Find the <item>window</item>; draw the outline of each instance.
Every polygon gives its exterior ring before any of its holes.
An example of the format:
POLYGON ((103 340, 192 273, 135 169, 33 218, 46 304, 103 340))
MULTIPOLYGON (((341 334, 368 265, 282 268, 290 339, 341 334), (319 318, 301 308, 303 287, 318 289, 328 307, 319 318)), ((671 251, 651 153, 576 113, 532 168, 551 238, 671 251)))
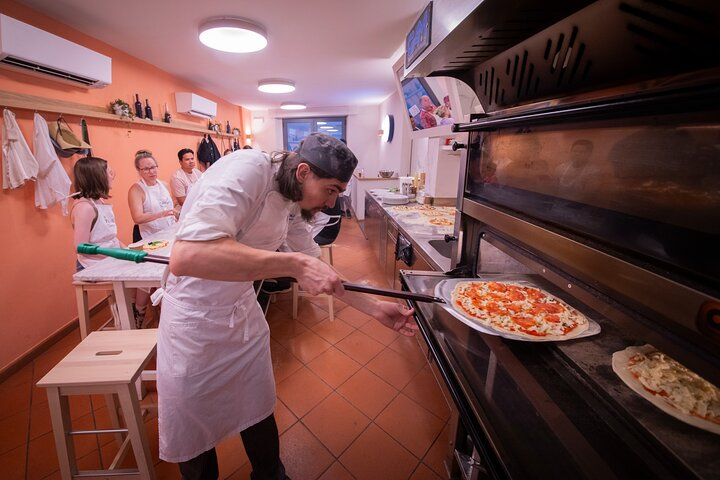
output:
POLYGON ((346 117, 321 117, 299 118, 291 118, 283 119, 283 145, 286 150, 294 150, 302 139, 311 133, 316 132, 322 132, 339 139, 346 139, 346 117))

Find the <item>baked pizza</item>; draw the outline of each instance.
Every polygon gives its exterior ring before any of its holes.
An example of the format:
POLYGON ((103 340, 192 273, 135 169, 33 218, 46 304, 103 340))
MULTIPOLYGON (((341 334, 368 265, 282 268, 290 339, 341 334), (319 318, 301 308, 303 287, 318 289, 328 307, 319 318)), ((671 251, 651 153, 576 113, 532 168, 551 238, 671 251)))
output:
POLYGON ((454 219, 450 219, 445 217, 436 217, 428 220, 430 224, 441 226, 454 226, 454 219))
POLYGON ((646 345, 641 347, 630 347, 613 355, 613 369, 627 385, 646 399, 665 412, 687 423, 720 434, 720 389, 651 345, 646 345))
POLYGON ((469 281, 457 283, 452 293, 452 305, 458 312, 496 331, 536 340, 563 340, 578 336, 589 328, 589 321, 583 314, 557 298, 537 288, 508 282, 486 281, 469 281))
POLYGON ((154 241, 151 241, 143 244, 142 246, 142 250, 145 251, 153 251, 158 250, 164 248, 168 246, 169 242, 164 240, 158 240, 154 241))

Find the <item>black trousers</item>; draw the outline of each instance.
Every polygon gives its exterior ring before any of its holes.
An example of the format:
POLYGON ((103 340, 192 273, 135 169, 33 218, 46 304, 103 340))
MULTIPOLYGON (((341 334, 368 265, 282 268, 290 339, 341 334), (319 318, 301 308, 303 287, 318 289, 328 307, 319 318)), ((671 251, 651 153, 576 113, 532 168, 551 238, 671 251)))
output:
MULTIPOLYGON (((273 414, 258 423, 240 432, 244 446, 252 467, 251 480, 285 480, 285 470, 279 455, 279 438, 277 426, 273 414)), ((219 475, 217 456, 215 449, 213 448, 188 461, 179 463, 180 470, 183 480, 217 480, 219 475)))

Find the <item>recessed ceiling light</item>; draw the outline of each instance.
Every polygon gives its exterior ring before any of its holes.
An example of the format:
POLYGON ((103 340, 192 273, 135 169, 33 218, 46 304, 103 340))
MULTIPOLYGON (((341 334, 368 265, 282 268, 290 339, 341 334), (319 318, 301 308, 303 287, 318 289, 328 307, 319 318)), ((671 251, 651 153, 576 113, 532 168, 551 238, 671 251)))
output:
POLYGON ((328 123, 324 121, 319 121, 315 123, 318 125, 325 125, 328 123))
POLYGON ((258 82, 258 90, 262 92, 269 93, 287 93, 295 91, 295 84, 292 80, 276 79, 265 79, 258 82))
POLYGON ((307 108, 306 104, 295 102, 285 102, 281 104, 280 108, 284 110, 302 110, 307 108))
POLYGON ((234 53, 247 53, 261 50, 267 46, 267 35, 265 29, 258 24, 242 18, 226 17, 209 19, 199 26, 199 39, 205 45, 216 50, 234 53))
POLYGON ((323 129, 331 129, 334 127, 326 125, 325 126, 321 126, 318 128, 323 129))
POLYGON ((328 132, 336 132, 340 130, 334 128, 332 129, 325 130, 328 132))

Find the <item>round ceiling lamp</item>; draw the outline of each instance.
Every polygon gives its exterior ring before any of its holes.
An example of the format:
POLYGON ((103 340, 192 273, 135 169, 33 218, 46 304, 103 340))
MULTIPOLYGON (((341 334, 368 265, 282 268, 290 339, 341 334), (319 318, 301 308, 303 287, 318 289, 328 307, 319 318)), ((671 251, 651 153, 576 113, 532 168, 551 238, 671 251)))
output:
POLYGON ((297 102, 285 102, 281 104, 280 108, 284 110, 303 110, 307 108, 306 104, 297 102))
POLYGON ((211 19, 201 24, 199 28, 199 39, 205 45, 213 49, 225 52, 238 53, 244 53, 255 52, 261 50, 267 46, 267 34, 264 28, 258 24, 243 18, 227 17, 211 19))
POLYGON ((258 90, 265 93, 273 93, 277 94, 284 93, 289 93, 295 91, 295 84, 292 80, 276 79, 265 79, 258 82, 258 90))

